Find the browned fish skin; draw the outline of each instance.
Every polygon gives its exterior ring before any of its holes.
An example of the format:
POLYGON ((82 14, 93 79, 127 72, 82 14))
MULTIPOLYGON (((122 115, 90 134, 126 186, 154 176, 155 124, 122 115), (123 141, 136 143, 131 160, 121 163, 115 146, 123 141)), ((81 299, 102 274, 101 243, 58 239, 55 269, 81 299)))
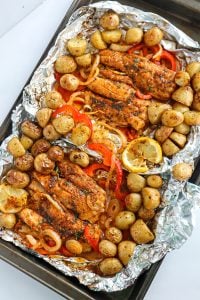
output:
POLYGON ((102 75, 104 77, 111 80, 124 83, 131 86, 132 87, 133 87, 133 83, 130 77, 126 75, 123 75, 115 73, 116 72, 110 69, 106 68, 104 69, 100 69, 100 76, 102 75))
POLYGON ((168 69, 162 66, 159 66, 151 62, 144 57, 139 56, 134 54, 130 54, 118 52, 110 50, 101 50, 100 55, 101 63, 105 65, 119 70, 126 73, 127 75, 131 77, 134 86, 141 90, 144 93, 151 93, 154 98, 161 100, 169 100, 172 94, 176 87, 174 80, 175 72, 168 69))

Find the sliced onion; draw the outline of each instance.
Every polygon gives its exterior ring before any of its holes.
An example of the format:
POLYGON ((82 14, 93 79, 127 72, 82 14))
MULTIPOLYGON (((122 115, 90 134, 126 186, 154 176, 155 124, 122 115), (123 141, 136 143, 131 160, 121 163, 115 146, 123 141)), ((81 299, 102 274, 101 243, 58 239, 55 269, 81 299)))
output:
POLYGON ((124 52, 128 51, 131 47, 132 49, 132 45, 125 45, 112 43, 110 46, 110 49, 115 51, 124 52))
POLYGON ((159 49, 153 56, 152 59, 157 60, 158 59, 159 60, 163 50, 161 45, 159 44, 158 43, 159 49))
POLYGON ((40 247, 41 247, 40 241, 36 240, 32 235, 28 234, 27 233, 26 237, 31 246, 32 249, 34 250, 40 247))
POLYGON ((40 239, 40 241, 43 248, 49 252, 55 252, 59 250, 62 244, 62 241, 58 233, 51 229, 46 229, 42 231, 41 241, 40 239), (46 236, 47 236, 51 238, 55 243, 55 246, 49 246, 46 242, 44 238, 46 236))

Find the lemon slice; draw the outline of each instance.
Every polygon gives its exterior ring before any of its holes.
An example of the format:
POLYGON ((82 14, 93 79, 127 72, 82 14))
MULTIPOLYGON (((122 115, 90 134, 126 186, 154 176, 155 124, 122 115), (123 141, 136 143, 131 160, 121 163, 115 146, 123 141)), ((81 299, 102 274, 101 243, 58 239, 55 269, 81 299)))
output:
POLYGON ((134 140, 130 142, 122 154, 122 161, 124 166, 128 171, 136 173, 142 173, 148 171, 149 167, 148 169, 147 162, 149 162, 155 164, 160 163, 162 160, 162 150, 158 142, 151 138, 147 137, 143 137, 135 139, 134 140))

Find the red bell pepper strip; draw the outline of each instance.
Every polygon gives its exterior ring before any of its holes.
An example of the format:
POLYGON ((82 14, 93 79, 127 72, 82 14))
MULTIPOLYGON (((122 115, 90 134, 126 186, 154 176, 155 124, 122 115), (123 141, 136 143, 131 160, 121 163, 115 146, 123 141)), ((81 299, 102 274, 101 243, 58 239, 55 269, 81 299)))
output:
POLYGON ((59 92, 62 96, 63 99, 67 102, 68 102, 72 93, 73 92, 71 92, 67 90, 62 88, 58 82, 56 82, 54 86, 55 90, 59 92))
POLYGON ((95 151, 100 152, 98 153, 102 154, 103 158, 103 164, 106 166, 110 166, 111 164, 112 151, 107 148, 104 144, 98 143, 90 143, 89 145, 88 143, 88 148, 95 151))
POLYGON ((171 68, 171 70, 176 71, 177 69, 176 59, 174 55, 169 52, 165 50, 163 50, 161 56, 160 55, 160 60, 165 60, 169 62, 170 62, 171 68))
POLYGON ((93 177, 95 172, 100 169, 102 169, 108 171, 109 171, 109 167, 104 165, 105 164, 101 164, 95 163, 83 169, 86 174, 91 177, 93 177))
POLYGON ((92 248, 96 251, 98 252, 99 250, 99 243, 100 235, 100 231, 97 227, 93 228, 89 225, 86 225, 86 226, 84 230, 84 236, 87 241, 92 248))
POLYGON ((142 93, 138 90, 137 89, 135 93, 136 97, 138 97, 140 99, 147 100, 152 98, 152 95, 150 94, 144 94, 142 93))
POLYGON ((63 244, 59 250, 59 252, 63 255, 69 257, 74 255, 69 251, 67 249, 63 244))
POLYGON ((136 51, 141 50, 144 46, 144 44, 142 43, 138 43, 140 44, 137 44, 129 49, 128 52, 128 54, 133 54, 135 50, 136 51))

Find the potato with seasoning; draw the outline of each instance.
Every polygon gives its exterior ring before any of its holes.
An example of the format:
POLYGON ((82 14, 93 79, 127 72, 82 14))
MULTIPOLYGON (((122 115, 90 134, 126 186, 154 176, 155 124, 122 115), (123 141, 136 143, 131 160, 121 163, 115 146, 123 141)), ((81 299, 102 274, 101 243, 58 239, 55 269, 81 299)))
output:
POLYGON ((106 258, 100 262, 99 267, 99 268, 103 275, 108 276, 114 275, 122 270, 123 266, 119 260, 120 259, 114 258, 106 258))
POLYGON ((39 125, 43 128, 47 125, 50 120, 52 112, 53 111, 49 108, 43 108, 39 110, 38 110, 36 114, 36 119, 39 125))
POLYGON ((61 106, 62 106, 66 104, 62 97, 62 96, 59 92, 55 91, 52 91, 48 92, 45 96, 45 100, 47 107, 54 110, 61 106))
POLYGON ((184 117, 182 113, 175 110, 171 110, 173 109, 169 110, 168 110, 163 113, 161 119, 163 125, 166 126, 173 127, 177 126, 183 122, 184 121, 184 117))
POLYGON ((88 54, 84 54, 80 56, 76 57, 75 56, 76 63, 80 66, 85 68, 90 66, 92 61, 92 58, 91 53, 86 53, 88 54))
POLYGON ((15 188, 19 188, 23 189, 24 188, 29 184, 30 180, 29 175, 25 173, 14 169, 12 169, 7 172, 6 177, 7 182, 13 187, 15 188))
POLYGON ((186 70, 189 74, 191 78, 197 73, 200 72, 200 62, 193 62, 189 63, 186 67, 186 70))
POLYGON ((44 153, 48 151, 51 146, 51 144, 47 140, 42 138, 42 139, 37 140, 33 145, 31 148, 31 153, 34 157, 41 153, 44 153))
POLYGON ((189 110, 189 107, 185 105, 178 102, 174 102, 174 104, 172 106, 173 109, 182 113, 183 113, 189 110))
POLYGON ((52 124, 48 124, 43 130, 43 134, 45 138, 49 141, 53 141, 58 139, 60 138, 60 134, 57 132, 52 124))
POLYGON ((40 127, 31 121, 27 121, 29 120, 22 122, 21 126, 21 130, 23 134, 29 137, 34 140, 35 140, 39 139, 42 135, 42 131, 41 127, 40 127))
POLYGON ((19 170, 22 171, 28 171, 32 169, 33 167, 34 159, 32 155, 28 153, 27 153, 22 156, 16 158, 14 162, 15 167, 19 170))
POLYGON ((71 152, 70 153, 69 158, 71 162, 72 162, 82 167, 87 167, 89 164, 89 158, 88 154, 82 151, 79 151, 75 150, 71 152))
POLYGON ((192 80, 192 84, 193 88, 196 92, 200 91, 200 72, 198 72, 193 76, 192 80))
POLYGON ((72 73, 76 70, 77 66, 77 65, 73 57, 68 55, 64 55, 59 57, 58 57, 55 63, 55 70, 60 73, 72 73))
POLYGON ((65 243, 66 249, 72 253, 76 255, 80 255, 82 252, 83 248, 80 242, 76 240, 72 239, 71 240, 67 240, 65 243))
POLYGON ((22 134, 21 139, 20 137, 20 141, 26 151, 27 149, 28 151, 29 147, 30 149, 33 143, 33 140, 27 136, 22 134))
POLYGON ((91 36, 90 41, 93 47, 97 49, 102 50, 107 48, 107 45, 103 39, 100 31, 98 30, 94 32, 91 36))
POLYGON ((126 33, 125 38, 126 43, 129 44, 140 43, 142 41, 143 37, 143 30, 141 28, 135 27, 133 28, 129 28, 126 33))
POLYGON ((119 17, 116 13, 112 12, 107 12, 105 13, 101 16, 99 20, 99 24, 105 29, 110 30, 116 29, 119 25, 119 17))
POLYGON ((147 221, 153 219, 155 215, 155 213, 154 209, 146 209, 146 208, 142 206, 139 210, 138 213, 139 218, 144 219, 142 220, 147 221))
POLYGON ((160 28, 159 28, 155 26, 148 30, 144 33, 144 42, 147 46, 151 47, 156 45, 160 43, 163 37, 163 33, 160 28))
POLYGON ((149 187, 145 187, 144 189, 143 187, 142 194, 143 200, 143 204, 146 209, 153 209, 157 208, 160 204, 161 197, 160 193, 157 189, 149 187))
POLYGON ((200 91, 199 91, 195 93, 194 99, 192 104, 192 108, 195 110, 200 111, 200 91))
POLYGON ((189 73, 188 73, 184 71, 178 71, 177 73, 176 71, 175 79, 175 83, 179 86, 185 86, 189 84, 190 82, 190 77, 189 73))
POLYGON ((147 185, 153 188, 157 188, 158 189, 162 187, 163 181, 161 176, 157 175, 149 175, 147 178, 147 185))
POLYGON ((172 133, 173 129, 174 128, 166 126, 162 126, 158 128, 155 132, 155 138, 158 142, 162 144, 170 135, 172 133))
POLYGON ((14 137, 8 142, 7 147, 8 152, 16 158, 17 157, 19 157, 25 154, 25 149, 17 137, 14 137))
POLYGON ((0 227, 3 227, 7 229, 11 229, 15 226, 17 219, 16 221, 16 217, 15 214, 9 213, 8 214, 4 214, 0 215, 0 227))
POLYGON ((136 212, 138 211, 141 206, 142 202, 142 199, 140 194, 138 193, 130 193, 130 194, 126 196, 125 201, 126 208, 131 211, 135 213, 136 212))
POLYGON ((122 34, 121 30, 120 29, 117 29, 113 30, 105 31, 101 32, 102 37, 105 42, 109 44, 114 43, 116 43, 120 41, 122 34))
POLYGON ((193 92, 192 88, 188 85, 189 86, 184 86, 177 89, 172 95, 172 99, 185 105, 189 107, 190 106, 191 106, 193 99, 193 92))
POLYGON ((123 264, 123 265, 127 265, 133 254, 135 249, 136 245, 134 242, 130 241, 123 241, 119 243, 118 248, 118 256, 120 260, 123 264))
POLYGON ((184 121, 187 125, 192 126, 200 125, 200 112, 194 111, 188 111, 184 113, 184 121))
POLYGON ((131 226, 130 225, 134 223, 136 218, 134 213, 129 211, 121 211, 115 218, 115 225, 118 229, 123 230, 127 229, 131 226))
POLYGON ((167 139, 162 145, 162 149, 164 154, 167 156, 171 156, 175 154, 180 151, 179 147, 178 147, 169 139, 167 139))
POLYGON ((63 75, 60 79, 60 83, 61 87, 67 90, 72 92, 76 91, 79 85, 79 79, 75 76, 72 74, 67 74, 63 75))
POLYGON ((83 145, 87 142, 90 137, 91 133, 91 132, 90 128, 86 125, 80 123, 76 125, 77 126, 73 128, 72 132, 71 139, 74 144, 78 146, 83 145))
POLYGON ((36 171, 45 175, 48 174, 50 174, 53 170, 55 166, 55 163, 51 160, 49 158, 46 153, 41 153, 36 156, 34 162, 34 166, 36 171))
POLYGON ((172 133, 169 138, 177 145, 181 148, 183 148, 186 143, 187 139, 186 136, 180 133, 176 132, 172 132, 172 133))
POLYGON ((54 145, 56 146, 51 146, 48 151, 47 154, 49 158, 53 161, 59 161, 59 162, 63 160, 64 158, 64 152, 62 148, 58 146, 54 145))
POLYGON ((80 56, 84 54, 86 50, 87 46, 87 42, 86 39, 78 37, 76 37, 71 39, 67 42, 66 47, 67 48, 71 55, 76 56, 80 56))
POLYGON ((174 165, 172 169, 172 173, 175 179, 182 181, 187 180, 192 176, 193 169, 191 165, 187 163, 179 163, 175 165, 174 165))
POLYGON ((184 122, 180 124, 174 128, 175 131, 184 135, 187 135, 190 131, 190 126, 186 124, 184 122))
POLYGON ((156 102, 152 102, 148 107, 148 117, 151 124, 156 125, 154 124, 159 124, 161 121, 161 117, 163 113, 167 110, 171 109, 171 106, 169 104, 156 102))
POLYGON ((73 119, 72 116, 68 115, 61 115, 52 120, 52 123, 56 131, 61 134, 64 135, 71 131, 75 124, 73 119))
POLYGON ((144 186, 145 188, 146 182, 146 181, 144 177, 140 175, 132 173, 129 173, 127 177, 127 183, 128 189, 132 192, 139 192, 141 191, 144 186))
POLYGON ((117 246, 115 244, 108 240, 101 240, 99 244, 99 252, 105 256, 108 257, 114 257, 116 255, 117 251, 117 246))
POLYGON ((145 244, 150 242, 154 240, 154 235, 142 219, 138 219, 131 227, 130 229, 130 233, 134 241, 139 244, 145 244))
POLYGON ((117 229, 119 228, 113 227, 109 227, 111 228, 106 229, 105 234, 106 239, 110 241, 115 244, 119 244, 117 243, 121 242, 122 238, 123 238, 121 230, 117 229))

